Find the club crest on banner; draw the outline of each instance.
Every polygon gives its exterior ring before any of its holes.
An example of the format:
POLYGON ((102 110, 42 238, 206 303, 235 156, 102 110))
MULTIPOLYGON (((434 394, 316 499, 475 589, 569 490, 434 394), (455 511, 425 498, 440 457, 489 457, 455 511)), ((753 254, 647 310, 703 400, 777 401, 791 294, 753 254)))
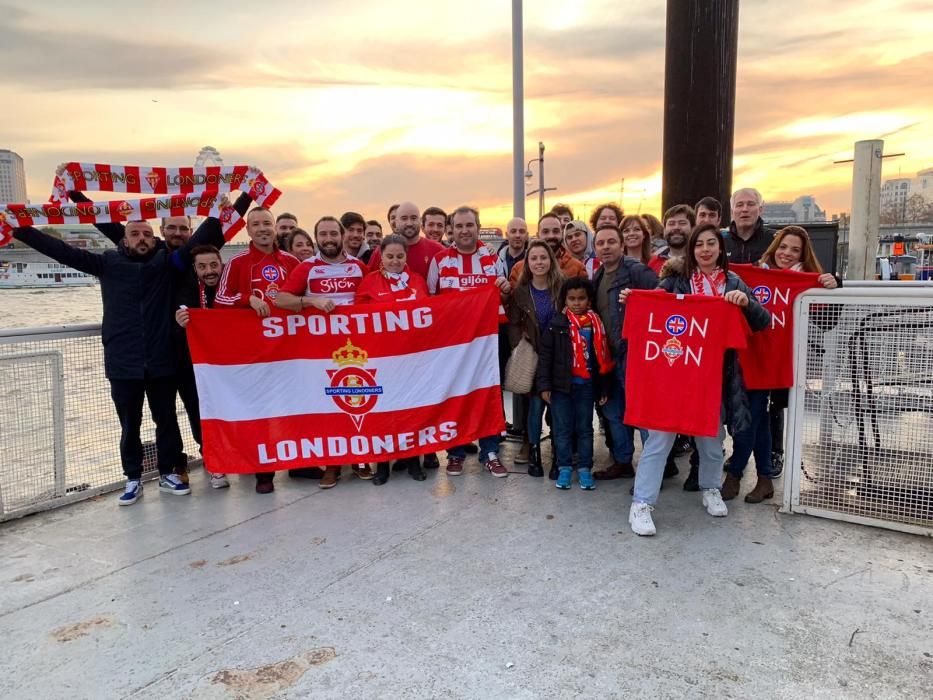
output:
POLYGON ((118 202, 116 209, 118 214, 124 217, 129 217, 134 213, 134 209, 132 205, 125 201, 118 202))
POLYGON ((683 346, 680 341, 675 338, 670 338, 665 343, 661 351, 667 360, 670 366, 673 366, 676 361, 684 354, 683 346))
POLYGON ((758 285, 751 291, 760 304, 764 305, 770 302, 772 298, 771 290, 766 285, 758 285))
POLYGON ((331 397, 337 407, 351 418, 359 431, 365 417, 374 408, 384 388, 378 384, 376 378, 377 369, 365 369, 368 362, 368 352, 356 346, 348 339, 345 345, 332 354, 333 363, 340 369, 326 370, 331 384, 325 388, 325 394, 331 397))
POLYGON ((160 178, 158 174, 154 171, 149 171, 145 176, 146 181, 148 182, 152 190, 155 191, 158 186, 160 182, 160 178))
POLYGON ((673 336, 680 336, 686 331, 688 326, 686 318, 679 314, 675 314, 668 317, 665 323, 665 327, 668 333, 673 336))

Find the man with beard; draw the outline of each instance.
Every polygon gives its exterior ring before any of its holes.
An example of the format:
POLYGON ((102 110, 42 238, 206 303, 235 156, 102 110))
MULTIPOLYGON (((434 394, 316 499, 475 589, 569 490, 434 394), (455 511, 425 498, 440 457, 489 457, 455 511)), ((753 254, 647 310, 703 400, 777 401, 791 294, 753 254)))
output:
POLYGON ((287 249, 286 243, 290 235, 298 226, 298 221, 296 216, 287 212, 283 212, 277 216, 275 222, 276 238, 278 246, 282 251, 287 249))
MULTIPOLYGON (((314 233, 318 254, 303 262, 290 274, 275 301, 276 306, 283 309, 300 312, 307 307, 313 307, 330 314, 337 306, 353 304, 356 288, 369 271, 359 259, 347 255, 345 244, 345 231, 340 221, 333 216, 324 216, 315 224, 314 233)), ((340 478, 341 466, 327 466, 319 486, 323 489, 332 489, 340 478)), ((368 464, 353 465, 353 472, 361 479, 370 480, 374 475, 368 464)), ((293 470, 292 476, 314 476, 303 470, 293 470)))
MULTIPOLYGON (((566 278, 587 276, 585 265, 570 254, 563 245, 563 227, 556 215, 549 213, 542 216, 538 223, 538 238, 545 241, 549 246, 557 259, 561 271, 566 278)), ((509 277, 510 283, 513 289, 517 287, 519 278, 524 267, 524 261, 519 261, 514 266, 509 277)))
POLYGON ((659 279, 647 266, 634 258, 625 256, 621 233, 617 227, 607 224, 597 231, 595 237, 596 252, 602 264, 594 276, 593 285, 596 291, 595 310, 604 324, 613 360, 616 364, 615 379, 608 401, 602 408, 611 441, 611 450, 614 461, 609 468, 592 473, 595 478, 604 480, 633 477, 635 473, 632 463, 634 452, 634 429, 623 424, 625 408, 625 391, 624 386, 627 355, 627 342, 621 337, 625 308, 618 300, 620 292, 625 289, 656 289, 659 279))
POLYGON ((340 222, 344 230, 344 249, 347 255, 367 262, 371 254, 369 247, 365 240, 366 221, 362 215, 356 212, 345 212, 340 218, 340 222))
POLYGON ((764 255, 774 236, 774 231, 764 225, 761 215, 763 200, 760 192, 752 188, 743 188, 736 191, 731 198, 731 204, 733 219, 729 227, 729 233, 725 240, 726 250, 730 263, 757 264, 764 255))
MULTIPOLYGON (((498 257, 479 241, 480 220, 478 210, 462 205, 452 213, 454 239, 454 245, 448 250, 441 249, 431 262, 427 278, 428 291, 433 294, 460 292, 488 284, 494 284, 504 298, 512 290, 504 274, 504 267, 498 257)), ((508 477, 508 471, 501 463, 498 456, 499 435, 481 437, 479 441, 480 460, 494 477, 508 477)), ((467 449, 465 445, 453 447, 448 452, 447 475, 461 475, 467 449)), ((500 325, 506 322, 504 310, 500 308, 500 325)), ((399 215, 401 220, 402 210, 400 206, 399 215)))
POLYGON ((667 260, 672 257, 681 257, 685 255, 687 240, 693 228, 696 224, 696 215, 692 207, 686 204, 679 204, 668 209, 664 214, 662 221, 664 228, 664 236, 667 246, 663 248, 649 260, 648 265, 656 274, 660 274, 661 269, 667 260))
POLYGON ((175 373, 170 315, 174 274, 190 265, 190 250, 202 244, 224 245, 219 219, 208 218, 188 242, 176 251, 170 251, 160 239, 155 238, 151 225, 145 221, 127 222, 119 246, 99 254, 73 247, 32 227, 16 228, 14 237, 56 261, 100 278, 103 305, 102 340, 104 348, 105 373, 110 383, 112 399, 121 424, 120 454, 127 485, 118 505, 133 505, 142 495, 142 473, 143 451, 140 435, 144 397, 148 402, 155 426, 160 491, 176 495, 190 495, 190 488, 173 472, 183 460, 183 446, 175 410, 175 373))
MULTIPOLYGON (((405 202, 397 206, 395 213, 395 232, 399 234, 406 240, 407 261, 410 271, 421 276, 426 280, 431 262, 436 255, 445 249, 440 243, 421 236, 421 221, 418 206, 411 202, 405 202)), ((372 255, 369 265, 370 271, 380 271, 381 251, 377 248, 372 255)))
POLYGON ((443 246, 443 240, 446 229, 447 215, 445 211, 439 207, 431 206, 424 211, 421 216, 421 221, 422 231, 425 238, 439 243, 443 246))
MULTIPOLYGON (((175 337, 176 357, 176 374, 178 389, 190 421, 193 435, 199 446, 203 446, 201 432, 198 396, 193 367, 185 331, 190 319, 188 308, 213 308, 217 289, 220 281, 223 265, 219 250, 215 246, 205 245, 191 249, 192 266, 198 283, 197 296, 188 298, 176 294, 177 309, 175 313, 176 327, 175 337)), ((225 474, 211 472, 205 464, 211 487, 216 489, 229 487, 229 482, 225 474)))
POLYGON ((524 258, 528 243, 527 225, 524 219, 516 217, 509 221, 506 228, 506 240, 499 246, 498 255, 506 270, 506 275, 510 274, 516 264, 524 258))

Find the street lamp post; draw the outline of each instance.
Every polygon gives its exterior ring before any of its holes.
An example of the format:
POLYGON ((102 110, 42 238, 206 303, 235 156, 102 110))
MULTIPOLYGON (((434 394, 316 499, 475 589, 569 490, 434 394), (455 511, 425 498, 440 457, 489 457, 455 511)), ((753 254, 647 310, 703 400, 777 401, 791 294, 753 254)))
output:
POLYGON ((544 215, 545 203, 545 193, 548 191, 556 191, 557 187, 547 188, 544 185, 544 155, 545 147, 543 142, 539 142, 539 157, 528 162, 525 172, 525 178, 530 181, 533 176, 533 172, 531 169, 531 164, 537 162, 538 164, 538 188, 526 193, 526 197, 531 196, 535 194, 539 194, 539 219, 544 215))
POLYGON ((525 214, 521 163, 524 159, 523 69, 523 23, 522 0, 512 0, 512 56, 513 78, 513 216, 523 218, 525 214))

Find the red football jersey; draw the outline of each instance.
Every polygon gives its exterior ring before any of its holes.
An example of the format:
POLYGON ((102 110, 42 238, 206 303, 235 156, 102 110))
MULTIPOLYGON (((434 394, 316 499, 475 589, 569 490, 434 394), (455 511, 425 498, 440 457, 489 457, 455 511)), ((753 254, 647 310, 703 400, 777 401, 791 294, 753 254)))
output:
POLYGON ((720 425, 723 357, 726 350, 744 348, 751 331, 740 309, 722 298, 697 295, 675 295, 659 290, 648 291, 634 290, 628 297, 622 334, 628 342, 626 377, 626 399, 625 424, 647 429, 697 436, 717 436, 720 425))
POLYGON ((790 388, 793 384, 793 304, 798 294, 809 289, 822 287, 818 280, 819 274, 784 270, 766 269, 750 265, 732 264, 728 268, 735 272, 749 286, 761 305, 771 313, 771 327, 753 335, 746 349, 738 352, 746 386, 750 389, 777 389, 790 388))
POLYGON ((337 263, 328 262, 316 255, 303 262, 290 274, 281 290, 297 296, 320 296, 328 298, 336 305, 347 305, 353 303, 357 287, 365 276, 370 273, 361 261, 349 255, 343 262, 337 263))

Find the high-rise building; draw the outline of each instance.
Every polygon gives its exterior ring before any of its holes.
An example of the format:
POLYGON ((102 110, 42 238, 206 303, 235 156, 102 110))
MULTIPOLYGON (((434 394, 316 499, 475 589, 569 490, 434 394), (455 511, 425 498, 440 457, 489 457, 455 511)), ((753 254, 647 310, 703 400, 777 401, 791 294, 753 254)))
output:
POLYGON ((194 163, 195 167, 222 166, 224 165, 222 158, 217 149, 211 146, 205 146, 199 152, 194 163))
POLYGON ((0 149, 0 202, 7 203, 23 203, 27 201, 24 161, 20 155, 10 150, 0 149))
POLYGON ((883 184, 881 192, 881 210, 882 214, 892 216, 897 220, 903 220, 906 210, 906 203, 911 194, 912 184, 911 178, 896 178, 887 181, 883 184))

